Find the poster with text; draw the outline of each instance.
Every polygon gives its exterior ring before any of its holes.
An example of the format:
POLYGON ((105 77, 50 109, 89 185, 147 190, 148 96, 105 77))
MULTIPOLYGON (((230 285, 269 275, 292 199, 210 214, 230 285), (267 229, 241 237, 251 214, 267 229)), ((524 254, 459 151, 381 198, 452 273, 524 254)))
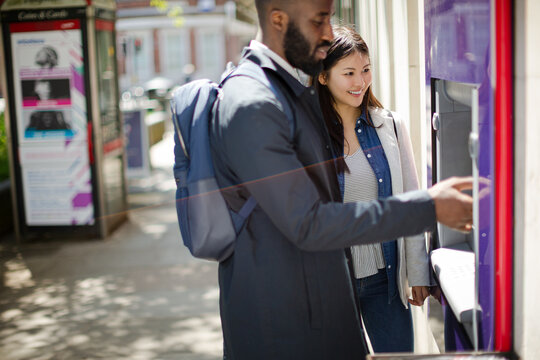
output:
MULTIPOLYGON (((60 141, 77 137, 86 138, 87 132, 86 99, 84 85, 84 68, 80 22, 76 20, 66 20, 29 23, 15 23, 10 25, 13 54, 15 95, 18 118, 18 139, 21 144, 29 144, 45 140, 50 141, 60 141), (69 131, 49 133, 45 136, 29 136, 24 123, 28 120, 26 115, 30 113, 41 114, 50 114, 56 112, 55 122, 63 123, 62 116, 71 120, 69 131)), ((50 115, 41 115, 47 119, 50 115)))
POLYGON ((87 143, 79 140, 69 144, 69 152, 60 144, 54 145, 45 142, 43 146, 22 147, 20 153, 26 215, 27 224, 32 226, 47 225, 90 225, 94 223, 94 212, 92 196, 91 169, 88 161, 83 161, 87 156, 87 143))
POLYGON ((80 20, 68 20, 10 23, 11 38, 18 141, 23 183, 23 192, 27 226, 48 225, 85 225, 94 223, 94 206, 92 200, 91 172, 88 147, 88 125, 84 76, 84 61, 81 26, 80 20))

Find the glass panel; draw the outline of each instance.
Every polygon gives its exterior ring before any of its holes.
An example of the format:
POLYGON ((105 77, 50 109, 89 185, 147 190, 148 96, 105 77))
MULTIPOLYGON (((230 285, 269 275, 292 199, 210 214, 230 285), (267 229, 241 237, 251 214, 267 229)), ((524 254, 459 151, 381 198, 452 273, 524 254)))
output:
POLYGON ((123 184, 123 139, 119 117, 118 109, 117 76, 115 62, 116 58, 115 53, 113 23, 101 20, 96 20, 96 38, 97 60, 98 86, 99 111, 103 149, 103 164, 105 204, 105 216, 124 211, 125 190, 123 184))
POLYGON ((125 211, 125 198, 123 182, 123 160, 121 155, 116 156, 109 156, 105 158, 103 162, 104 184, 105 211, 106 215, 119 215, 125 211))
POLYGON ((225 67, 224 61, 225 55, 224 57, 225 52, 223 36, 220 29, 215 28, 213 29, 209 29, 199 30, 196 44, 197 48, 197 77, 203 78, 207 78, 218 81, 225 67))
POLYGON ((165 45, 163 49, 164 55, 162 59, 163 63, 163 69, 162 73, 172 77, 173 81, 178 81, 183 80, 183 68, 187 61, 188 48, 187 39, 184 32, 176 31, 168 31, 164 33, 164 41, 165 45))

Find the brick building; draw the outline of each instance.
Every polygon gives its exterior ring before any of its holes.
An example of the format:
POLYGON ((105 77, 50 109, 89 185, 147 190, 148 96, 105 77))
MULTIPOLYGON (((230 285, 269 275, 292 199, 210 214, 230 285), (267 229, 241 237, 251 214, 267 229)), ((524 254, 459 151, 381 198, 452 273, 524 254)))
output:
POLYGON ((256 34, 256 14, 251 1, 245 0, 230 1, 224 0, 210 0, 168 1, 169 9, 178 7, 182 9, 180 17, 170 16, 165 12, 151 6, 149 0, 117 0, 117 40, 120 90, 125 90, 131 86, 144 84, 148 80, 159 76, 167 78, 178 84, 183 83, 186 79, 207 78, 218 80, 228 61, 236 62, 242 49, 256 34), (182 25, 177 25, 179 18, 182 25))

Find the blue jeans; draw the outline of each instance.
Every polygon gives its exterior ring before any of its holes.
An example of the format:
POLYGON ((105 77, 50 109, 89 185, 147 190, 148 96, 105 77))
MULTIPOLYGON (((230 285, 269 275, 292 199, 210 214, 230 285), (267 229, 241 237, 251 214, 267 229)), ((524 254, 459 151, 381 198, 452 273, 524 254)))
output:
POLYGON ((413 352, 414 344, 413 336, 412 319, 410 309, 406 309, 401 301, 395 281, 394 284, 395 290, 392 297, 389 297, 388 278, 385 269, 380 269, 378 273, 374 275, 356 280, 356 286, 361 310, 361 314, 365 325, 366 331, 370 339, 374 352, 413 352))

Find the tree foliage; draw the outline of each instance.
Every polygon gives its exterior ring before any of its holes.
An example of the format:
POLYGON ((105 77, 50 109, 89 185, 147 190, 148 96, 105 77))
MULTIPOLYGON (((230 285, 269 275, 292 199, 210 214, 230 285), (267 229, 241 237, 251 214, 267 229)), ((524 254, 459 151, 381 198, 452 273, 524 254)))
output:
POLYGON ((159 10, 160 12, 167 13, 167 16, 174 19, 174 25, 180 27, 184 25, 183 11, 182 7, 176 5, 172 6, 167 0, 150 0, 150 6, 152 6, 159 10))
POLYGON ((9 167, 7 143, 7 135, 5 130, 4 115, 3 113, 0 113, 0 182, 8 178, 9 178, 9 167))

